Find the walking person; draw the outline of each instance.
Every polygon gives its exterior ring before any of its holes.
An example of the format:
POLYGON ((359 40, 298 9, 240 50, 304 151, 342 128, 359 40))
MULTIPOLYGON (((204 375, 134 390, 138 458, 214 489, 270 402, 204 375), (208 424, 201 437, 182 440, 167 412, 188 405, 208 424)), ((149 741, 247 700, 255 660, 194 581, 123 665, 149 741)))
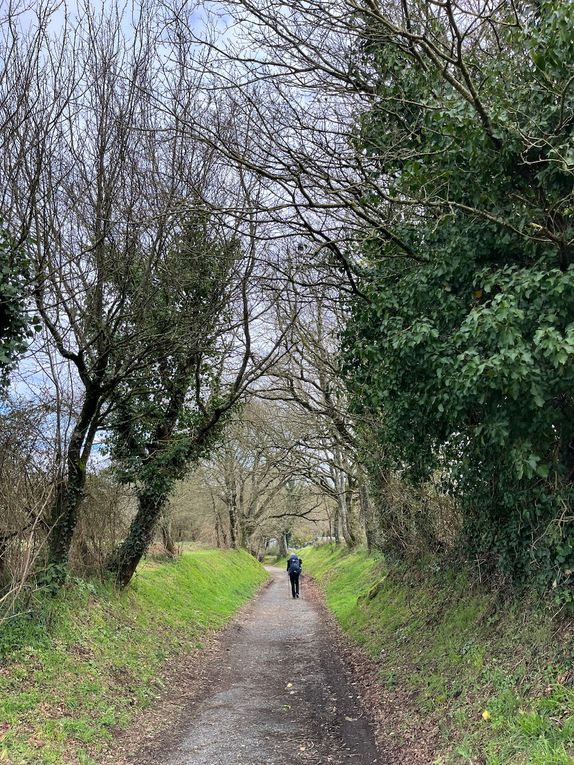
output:
POLYGON ((287 564, 287 572, 290 578, 292 597, 295 598, 299 598, 300 580, 300 576, 302 569, 302 559, 297 554, 293 553, 289 558, 287 564))

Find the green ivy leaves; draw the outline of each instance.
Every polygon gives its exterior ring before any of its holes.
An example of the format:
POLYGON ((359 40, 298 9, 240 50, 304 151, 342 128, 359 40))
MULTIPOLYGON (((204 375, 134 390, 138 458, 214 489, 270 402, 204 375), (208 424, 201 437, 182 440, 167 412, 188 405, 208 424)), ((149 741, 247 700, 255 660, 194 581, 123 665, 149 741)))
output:
POLYGON ((26 349, 28 341, 36 325, 35 319, 29 315, 26 302, 29 288, 28 263, 24 249, 16 246, 7 230, 0 226, 0 389, 6 385, 9 371, 20 354, 26 349))

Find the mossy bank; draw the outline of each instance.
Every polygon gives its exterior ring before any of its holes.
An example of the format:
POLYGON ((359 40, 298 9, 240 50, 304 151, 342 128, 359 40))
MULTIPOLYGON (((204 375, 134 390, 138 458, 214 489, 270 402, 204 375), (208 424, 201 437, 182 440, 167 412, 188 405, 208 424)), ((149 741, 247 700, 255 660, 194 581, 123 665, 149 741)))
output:
POLYGON ((241 605, 251 597, 267 576, 262 566, 244 551, 199 551, 184 554, 172 563, 149 563, 141 567, 131 586, 123 593, 77 580, 54 598, 44 598, 34 604, 32 610, 0 626, 0 759, 3 763, 43 765, 88 765, 97 761, 97 755, 117 730, 127 725, 136 709, 150 704, 160 689, 161 667, 181 654, 201 648, 207 635, 225 624, 241 605))
POLYGON ((556 618, 549 607, 533 598, 505 597, 484 587, 471 571, 442 569, 436 562, 421 562, 414 566, 388 566, 382 558, 370 557, 364 552, 347 553, 327 546, 302 550, 305 571, 313 575, 326 592, 327 603, 346 632, 376 661, 381 693, 389 702, 388 716, 383 726, 407 755, 409 743, 420 741, 423 730, 432 730, 432 756, 427 765, 574 765, 574 633, 571 622, 556 618))

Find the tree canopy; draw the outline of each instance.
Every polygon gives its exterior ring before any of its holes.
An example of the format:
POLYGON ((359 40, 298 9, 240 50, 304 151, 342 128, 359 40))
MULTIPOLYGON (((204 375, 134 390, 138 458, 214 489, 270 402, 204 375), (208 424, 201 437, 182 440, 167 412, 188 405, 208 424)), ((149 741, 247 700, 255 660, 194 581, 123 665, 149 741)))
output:
POLYGON ((361 412, 380 412, 380 434, 387 464, 419 481, 438 471, 462 508, 466 538, 474 552, 491 556, 516 576, 527 577, 534 559, 540 579, 570 582, 574 538, 562 511, 572 500, 574 413, 572 394, 574 347, 574 282, 572 209, 574 97, 570 89, 574 10, 569 4, 546 2, 499 9, 481 18, 455 11, 454 4, 445 3, 443 12, 413 15, 398 30, 387 16, 364 17, 364 61, 376 75, 376 92, 371 109, 362 116, 358 140, 369 156, 383 194, 369 191, 393 220, 392 238, 372 227, 361 248, 366 274, 360 286, 367 299, 356 301, 346 336, 346 360, 356 408, 361 412))

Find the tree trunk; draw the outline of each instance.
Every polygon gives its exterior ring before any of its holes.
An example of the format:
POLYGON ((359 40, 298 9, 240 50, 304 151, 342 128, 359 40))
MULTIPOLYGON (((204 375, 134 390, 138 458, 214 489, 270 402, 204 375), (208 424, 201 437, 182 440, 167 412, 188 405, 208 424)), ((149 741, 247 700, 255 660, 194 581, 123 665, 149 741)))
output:
POLYGON ((219 550, 223 547, 222 540, 222 532, 221 521, 218 513, 216 513, 215 518, 216 545, 219 550))
POLYGON ((225 549, 229 547, 229 542, 227 530, 225 521, 220 511, 218 509, 217 513, 217 517, 219 525, 222 541, 222 545, 225 549))
POLYGON ((338 515, 341 532, 346 544, 351 548, 355 546, 356 542, 350 522, 350 516, 352 509, 348 507, 349 493, 349 488, 347 479, 343 475, 341 471, 337 471, 336 478, 336 486, 337 494, 336 498, 338 509, 338 515))
POLYGON ((370 553, 379 547, 378 530, 373 507, 369 497, 366 483, 364 477, 361 477, 359 481, 359 499, 361 516, 365 531, 368 551, 370 553))
POLYGON ((261 563, 264 559, 265 551, 265 547, 262 543, 261 539, 258 539, 257 545, 253 545, 250 551, 253 556, 261 563))
POLYGON ((256 553, 254 551, 256 548, 253 542, 253 538, 256 530, 254 522, 251 518, 242 517, 240 523, 240 544, 241 548, 246 550, 256 557, 256 553))
POLYGON ((4 538, 0 537, 0 588, 4 586, 9 580, 9 575, 7 563, 8 546, 7 542, 4 538))
POLYGON ((229 525, 230 547, 237 550, 239 546, 239 512, 238 505, 237 488, 234 475, 231 473, 225 477, 225 503, 227 507, 229 525))
POLYGON ((230 537, 230 547, 233 549, 238 549, 238 533, 237 535, 238 527, 237 508, 234 502, 231 502, 228 506, 229 519, 230 537))
POLYGON ((354 537, 353 537, 349 527, 349 523, 348 512, 346 504, 346 497, 342 494, 339 500, 339 513, 341 532, 344 540, 348 547, 353 548, 356 543, 354 537))
POLYGON ((177 555, 177 549, 172 533, 172 525, 171 518, 164 512, 160 525, 160 529, 162 537, 162 543, 166 554, 174 559, 177 555))
POLYGON ((339 504, 337 501, 333 517, 333 531, 332 535, 334 538, 336 545, 340 545, 341 539, 341 525, 339 504))
POLYGON ((57 488, 54 503, 48 521, 50 528, 48 540, 48 564, 62 569, 62 577, 64 578, 74 531, 78 521, 78 509, 83 497, 86 479, 85 470, 79 459, 74 456, 68 459, 69 473, 67 478, 62 478, 57 488))
POLYGON ((211 491, 212 508, 215 521, 216 544, 218 548, 228 548, 228 539, 224 521, 220 510, 216 503, 214 494, 211 491))
POLYGON ((149 491, 143 490, 140 494, 138 501, 138 510, 131 524, 126 538, 113 554, 108 564, 107 568, 112 574, 118 586, 123 588, 130 582, 140 561, 152 540, 157 523, 167 500, 167 492, 149 491))
POLYGON ((77 524, 79 507, 83 498, 86 480, 86 465, 97 429, 100 400, 99 393, 95 390, 86 394, 80 415, 72 434, 66 456, 67 476, 61 478, 56 490, 55 499, 48 520, 50 531, 48 539, 48 563, 60 572, 56 579, 62 584, 66 578, 68 560, 74 532, 77 524))
POLYGON ((361 520, 357 511, 356 506, 354 487, 354 482, 348 480, 345 492, 346 522, 348 538, 346 539, 347 543, 350 547, 356 547, 362 540, 361 520))

